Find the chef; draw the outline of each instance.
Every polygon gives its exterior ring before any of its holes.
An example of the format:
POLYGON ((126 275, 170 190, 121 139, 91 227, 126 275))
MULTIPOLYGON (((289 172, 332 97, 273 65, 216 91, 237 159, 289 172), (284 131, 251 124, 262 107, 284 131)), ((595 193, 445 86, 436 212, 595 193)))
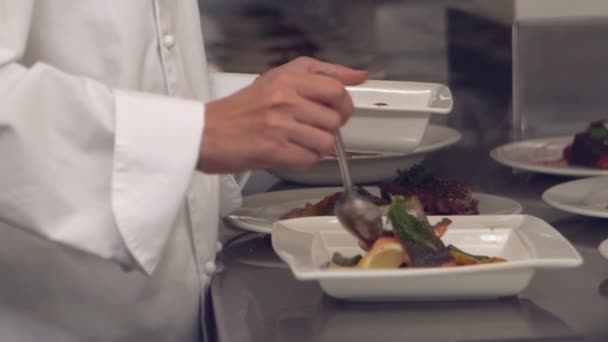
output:
POLYGON ((213 100, 213 95, 226 91, 209 85, 196 1, 192 0, 0 0, 0 309, 0 341, 196 341, 205 340, 205 293, 215 269, 214 259, 221 246, 217 241, 218 218, 240 204, 241 175, 248 170, 276 166, 305 167, 332 150, 335 131, 346 122, 354 109, 344 86, 364 82, 365 73, 303 57, 267 72, 242 89, 226 97, 213 100))

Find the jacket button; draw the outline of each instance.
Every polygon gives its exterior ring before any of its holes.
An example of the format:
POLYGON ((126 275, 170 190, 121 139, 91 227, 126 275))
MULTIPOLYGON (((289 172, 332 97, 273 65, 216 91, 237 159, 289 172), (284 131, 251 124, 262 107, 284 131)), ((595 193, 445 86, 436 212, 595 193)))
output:
POLYGON ((203 268, 204 273, 208 276, 212 276, 215 272, 216 270, 216 266, 215 262, 211 261, 207 261, 209 262, 206 262, 203 268))
POLYGON ((218 241, 217 243, 216 241, 216 253, 220 253, 222 251, 223 247, 222 243, 218 241))
POLYGON ((163 45, 164 45, 166 49, 172 49, 175 44, 175 37, 171 34, 166 34, 163 38, 163 45))

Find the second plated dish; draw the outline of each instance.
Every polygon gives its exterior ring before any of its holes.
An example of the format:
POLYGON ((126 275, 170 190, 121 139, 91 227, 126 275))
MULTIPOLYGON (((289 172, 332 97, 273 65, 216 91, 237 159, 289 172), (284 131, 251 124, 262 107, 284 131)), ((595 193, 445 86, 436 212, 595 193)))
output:
MULTIPOLYGON (((235 227, 255 232, 269 234, 271 233, 273 224, 280 219, 280 217, 292 209, 304 207, 306 203, 319 201, 326 196, 342 190, 340 187, 329 187, 325 188, 315 188, 281 191, 271 192, 253 195, 244 197, 242 207, 230 215, 226 217, 227 223, 235 227)), ((504 197, 488 194, 474 192, 472 197, 479 201, 478 210, 481 215, 498 215, 517 214, 522 211, 522 207, 518 202, 504 197)), ((368 187, 364 188, 374 195, 379 195, 379 188, 368 187)))

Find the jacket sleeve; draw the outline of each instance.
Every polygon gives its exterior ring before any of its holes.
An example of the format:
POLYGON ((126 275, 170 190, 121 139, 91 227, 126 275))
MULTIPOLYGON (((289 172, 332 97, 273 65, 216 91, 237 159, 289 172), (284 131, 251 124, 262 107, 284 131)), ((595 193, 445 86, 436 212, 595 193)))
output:
POLYGON ((160 259, 174 220, 181 205, 197 159, 204 120, 204 105, 198 102, 113 89, 97 81, 69 74, 41 62, 28 67, 20 64, 27 40, 34 0, 0 0, 0 153, 2 160, 0 167, 0 219, 15 227, 59 243, 119 262, 128 268, 140 268, 148 274, 153 272, 160 259))
MULTIPOLYGON (((241 192, 250 177, 250 171, 235 175, 225 175, 220 177, 220 215, 224 217, 240 207, 242 203, 242 197, 241 192)), ((255 74, 216 72, 210 75, 210 86, 212 99, 216 99, 228 96, 237 91, 251 84, 258 75, 255 74)))

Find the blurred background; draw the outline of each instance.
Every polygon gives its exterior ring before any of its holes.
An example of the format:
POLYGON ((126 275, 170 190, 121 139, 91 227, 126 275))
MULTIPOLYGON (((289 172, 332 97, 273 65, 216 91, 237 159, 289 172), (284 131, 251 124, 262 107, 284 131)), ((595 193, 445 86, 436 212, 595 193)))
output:
POLYGON ((301 55, 309 56, 370 71, 371 78, 379 79, 444 83, 450 87, 456 104, 451 115, 432 119, 460 131, 464 137, 455 148, 488 150, 507 141, 570 134, 583 130, 590 121, 606 117, 607 97, 608 48, 604 42, 608 31, 608 0, 430 0, 320 0, 298 1, 264 0, 199 0, 208 58, 213 69, 231 72, 259 73, 301 55))
POLYGON ((449 85, 457 102, 452 116, 439 119, 461 131, 470 144, 477 144, 479 139, 497 140, 493 131, 508 124, 511 100, 512 57, 511 28, 513 21, 514 2, 510 0, 322 0, 296 1, 265 0, 200 0, 200 6, 208 58, 214 69, 232 72, 258 73, 302 55, 309 56, 370 71, 370 78, 443 83, 449 85))

